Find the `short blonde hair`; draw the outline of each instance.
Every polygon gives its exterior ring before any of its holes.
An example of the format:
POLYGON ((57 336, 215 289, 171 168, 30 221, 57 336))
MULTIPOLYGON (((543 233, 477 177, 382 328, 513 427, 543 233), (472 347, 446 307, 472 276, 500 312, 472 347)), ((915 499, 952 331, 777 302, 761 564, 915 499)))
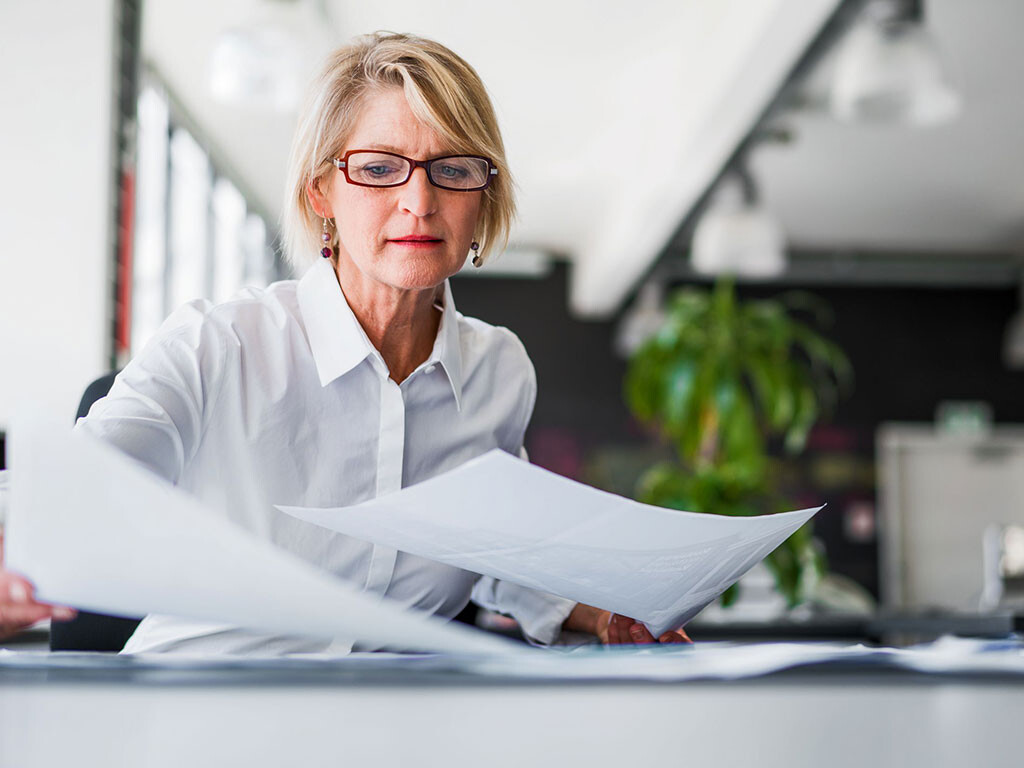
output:
POLYGON ((303 109, 291 148, 283 222, 286 256, 294 268, 302 268, 320 256, 322 223, 307 198, 308 183, 318 183, 334 169, 333 158, 340 156, 367 95, 392 87, 401 87, 414 115, 444 139, 447 151, 488 156, 499 171, 484 191, 476 233, 481 259, 506 245, 515 210, 514 190, 495 113, 485 87, 474 69, 453 51, 435 41, 411 35, 379 32, 357 38, 353 43, 332 52, 312 86, 303 109))

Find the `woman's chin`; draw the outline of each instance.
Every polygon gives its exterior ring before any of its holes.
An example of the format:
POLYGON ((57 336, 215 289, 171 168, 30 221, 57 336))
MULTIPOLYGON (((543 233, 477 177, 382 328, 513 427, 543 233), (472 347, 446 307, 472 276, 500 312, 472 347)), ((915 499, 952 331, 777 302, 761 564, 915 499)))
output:
POLYGON ((397 288, 409 290, 433 288, 442 283, 453 274, 458 271, 458 267, 440 263, 436 260, 419 258, 410 258, 387 264, 378 274, 381 281, 397 288))

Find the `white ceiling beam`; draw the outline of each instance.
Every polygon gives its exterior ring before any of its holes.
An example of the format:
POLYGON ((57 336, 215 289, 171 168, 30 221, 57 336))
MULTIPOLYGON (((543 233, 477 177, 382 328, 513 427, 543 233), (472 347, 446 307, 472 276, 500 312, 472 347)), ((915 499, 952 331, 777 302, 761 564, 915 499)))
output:
POLYGON ((575 256, 570 295, 571 308, 577 315, 599 317, 613 313, 666 246, 675 231, 777 93, 793 67, 837 7, 840 0, 768 0, 756 3, 740 3, 731 7, 726 34, 715 35, 713 69, 699 73, 699 81, 691 76, 692 91, 663 96, 689 101, 685 120, 673 128, 683 139, 657 157, 652 147, 647 147, 649 154, 637 154, 639 166, 661 162, 667 169, 659 183, 641 186, 625 181, 616 204, 575 256))

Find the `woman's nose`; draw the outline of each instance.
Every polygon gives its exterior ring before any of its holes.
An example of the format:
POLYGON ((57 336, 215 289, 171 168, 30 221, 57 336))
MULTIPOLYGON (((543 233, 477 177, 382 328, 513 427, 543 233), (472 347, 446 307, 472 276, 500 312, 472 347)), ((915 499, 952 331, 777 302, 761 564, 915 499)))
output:
POLYGON ((403 210, 419 217, 427 216, 436 210, 437 202, 436 188, 430 182, 425 168, 417 167, 413 172, 408 182, 400 188, 400 205, 403 210))

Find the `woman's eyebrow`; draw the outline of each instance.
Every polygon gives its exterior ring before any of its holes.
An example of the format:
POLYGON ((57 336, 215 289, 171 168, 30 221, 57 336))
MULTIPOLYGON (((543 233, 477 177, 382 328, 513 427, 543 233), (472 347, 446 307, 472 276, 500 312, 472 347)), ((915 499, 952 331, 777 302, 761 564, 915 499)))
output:
POLYGON ((399 149, 390 145, 378 143, 370 143, 365 146, 366 149, 382 150, 385 151, 392 152, 396 154, 403 154, 399 149))
MULTIPOLYGON (((408 156, 402 150, 391 145, 374 142, 362 146, 363 149, 384 151, 389 152, 403 156, 408 156)), ((454 150, 440 149, 426 155, 426 158, 431 158, 444 157, 459 153, 454 150)))

